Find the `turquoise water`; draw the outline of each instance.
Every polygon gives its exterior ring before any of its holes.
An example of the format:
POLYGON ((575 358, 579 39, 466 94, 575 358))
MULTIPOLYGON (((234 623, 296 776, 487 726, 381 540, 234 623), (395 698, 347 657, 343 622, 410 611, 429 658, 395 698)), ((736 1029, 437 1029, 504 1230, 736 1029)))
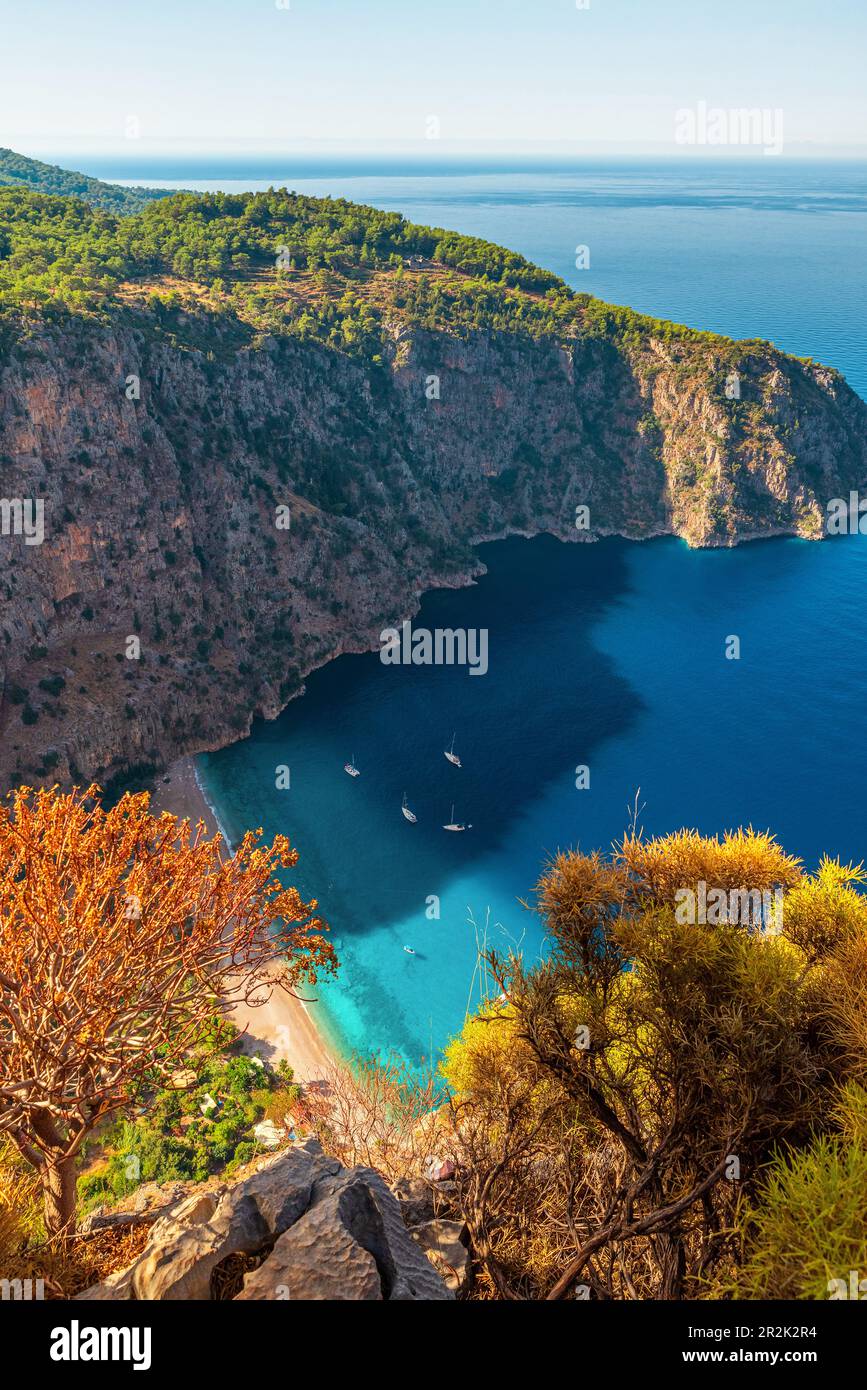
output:
MULTIPOLYGON (((273 724, 258 724, 249 740, 201 760, 202 776, 230 834, 255 824, 288 833, 301 852, 300 881, 331 920, 342 965, 339 981, 321 992, 331 1029, 347 1051, 399 1051, 414 1064, 444 1045, 476 995, 477 936, 488 919, 488 940, 535 957, 543 946, 538 920, 517 901, 530 892, 546 855, 564 846, 605 847, 623 832, 639 786, 642 824, 652 834, 691 824, 709 833, 745 823, 774 830, 787 849, 814 865, 824 851, 858 860, 863 856, 867 744, 860 734, 865 700, 867 537, 815 545, 788 539, 754 543, 729 552, 691 552, 678 540, 567 546, 544 537, 482 547, 489 573, 471 590, 428 594, 415 625, 490 629, 490 670, 483 678, 452 667, 384 667, 376 655, 343 657, 309 679, 308 693, 273 724), (442 831, 454 800, 456 817, 474 825, 464 836, 442 831), (442 756, 454 731, 464 767, 454 770, 442 756), (275 790, 275 767, 291 768, 291 789, 275 790), (741 660, 725 660, 726 637, 741 638, 741 660), (399 813, 404 791, 419 820, 413 827, 399 813), (575 788, 577 765, 590 767, 590 788, 575 788), (363 775, 351 780, 341 768, 353 753, 363 775)), ((865 229, 867 178, 864 165, 794 165, 649 167, 392 176, 343 170, 289 179, 300 191, 337 193, 503 242, 605 298, 737 336, 764 335, 786 349, 831 362, 867 396, 865 229), (576 243, 589 242, 593 269, 587 276, 570 268, 576 243)), ((256 181, 233 168, 213 182, 233 189, 256 181)), ((256 170, 264 187, 282 178, 256 170)))

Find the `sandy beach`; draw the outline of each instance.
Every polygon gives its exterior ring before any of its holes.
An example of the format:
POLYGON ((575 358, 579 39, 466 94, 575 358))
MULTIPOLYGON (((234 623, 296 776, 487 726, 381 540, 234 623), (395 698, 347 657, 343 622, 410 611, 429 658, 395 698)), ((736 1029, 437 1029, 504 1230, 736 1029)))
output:
MULTIPOLYGON (((338 1059, 326 1043, 315 1021, 315 1004, 308 1004, 275 989, 267 1003, 254 1007, 239 1004, 234 1011, 234 1021, 244 1033, 244 1049, 251 1054, 257 1053, 273 1063, 284 1057, 291 1065, 298 1081, 309 1082, 321 1079, 338 1059)), ((216 834, 219 828, 196 780, 193 758, 185 757, 175 762, 157 782, 151 805, 154 815, 166 811, 194 822, 204 820, 209 834, 216 834)), ((315 987, 305 986, 301 992, 315 996, 315 987)))

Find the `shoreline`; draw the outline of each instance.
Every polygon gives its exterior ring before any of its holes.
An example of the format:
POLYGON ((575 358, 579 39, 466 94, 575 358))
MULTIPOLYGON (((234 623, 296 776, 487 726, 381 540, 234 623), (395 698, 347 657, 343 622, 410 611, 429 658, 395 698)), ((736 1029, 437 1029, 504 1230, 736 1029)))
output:
MULTIPOLYGON (((323 1026, 315 1017, 315 1007, 275 989, 268 1001, 261 1005, 237 1004, 232 1011, 233 1020, 243 1034, 242 1049, 249 1055, 258 1054, 273 1064, 284 1058, 291 1065, 297 1082, 308 1083, 325 1079, 330 1068, 340 1063, 341 1059, 335 1048, 326 1039, 323 1026)), ((174 761, 158 779, 151 797, 152 814, 167 812, 195 823, 203 821, 210 836, 220 833, 230 849, 228 838, 203 792, 198 780, 193 755, 187 755, 174 761)))

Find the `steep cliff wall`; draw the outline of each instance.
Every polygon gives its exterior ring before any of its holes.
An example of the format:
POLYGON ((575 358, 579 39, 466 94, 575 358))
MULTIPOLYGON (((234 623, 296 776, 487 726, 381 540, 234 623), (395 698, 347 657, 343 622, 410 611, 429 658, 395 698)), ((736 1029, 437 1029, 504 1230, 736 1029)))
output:
POLYGON ((729 545, 754 534, 821 535, 826 500, 867 482, 867 408, 836 373, 786 357, 767 345, 582 336, 560 342, 493 331, 452 334, 393 325, 382 360, 369 362, 289 337, 240 342, 205 315, 178 314, 168 327, 141 313, 106 323, 71 317, 61 326, 7 334, 0 350, 0 498, 45 499, 45 541, 32 546, 20 535, 0 536, 0 672, 2 679, 0 782, 106 778, 161 765, 180 752, 219 746, 244 734, 254 714, 272 717, 299 691, 305 674, 338 653, 375 647, 382 628, 412 614, 425 588, 466 583, 478 569, 471 543, 511 532, 549 532, 566 540, 675 533, 696 545, 729 545), (576 530, 576 507, 589 506, 589 531, 576 530), (736 362, 739 400, 725 393, 736 362))

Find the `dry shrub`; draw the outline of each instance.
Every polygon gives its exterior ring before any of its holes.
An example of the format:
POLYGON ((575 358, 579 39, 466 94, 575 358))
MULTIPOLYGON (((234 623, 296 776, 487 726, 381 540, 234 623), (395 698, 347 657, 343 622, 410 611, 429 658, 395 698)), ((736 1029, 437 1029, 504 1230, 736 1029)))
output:
POLYGON ((486 1296, 515 1299, 589 1296, 606 1299, 697 1298, 743 1260, 743 1207, 757 1202, 774 1153, 804 1153, 818 1134, 840 1132, 835 1106, 845 1075, 867 1072, 867 909, 858 892, 861 871, 825 862, 813 878, 768 835, 742 830, 715 839, 684 831, 649 841, 630 835, 608 856, 567 852, 550 861, 538 885, 537 905, 548 930, 550 948, 543 961, 529 969, 518 956, 488 958, 500 999, 470 1020, 446 1054, 445 1073, 454 1093, 460 1201, 480 1270, 478 1286, 486 1296), (786 890, 782 920, 765 931, 730 921, 681 922, 675 907, 679 890, 702 883, 729 891, 786 890))
POLYGON ((8 1144, 0 1145, 0 1270, 5 1280, 44 1280, 44 1292, 47 1299, 68 1299, 131 1263, 146 1243, 150 1228, 148 1223, 115 1226, 73 1237, 46 1239, 43 1226, 41 1193, 38 1178, 8 1144))
POLYGON ((442 1102, 434 1077, 420 1079, 398 1059, 381 1062, 374 1059, 356 1060, 349 1064, 332 1063, 325 1072, 322 1086, 317 1092, 305 1091, 305 1115, 326 1150, 348 1167, 359 1165, 377 1168, 389 1183, 421 1173, 428 1158, 442 1145, 442 1117, 438 1116, 442 1102))

